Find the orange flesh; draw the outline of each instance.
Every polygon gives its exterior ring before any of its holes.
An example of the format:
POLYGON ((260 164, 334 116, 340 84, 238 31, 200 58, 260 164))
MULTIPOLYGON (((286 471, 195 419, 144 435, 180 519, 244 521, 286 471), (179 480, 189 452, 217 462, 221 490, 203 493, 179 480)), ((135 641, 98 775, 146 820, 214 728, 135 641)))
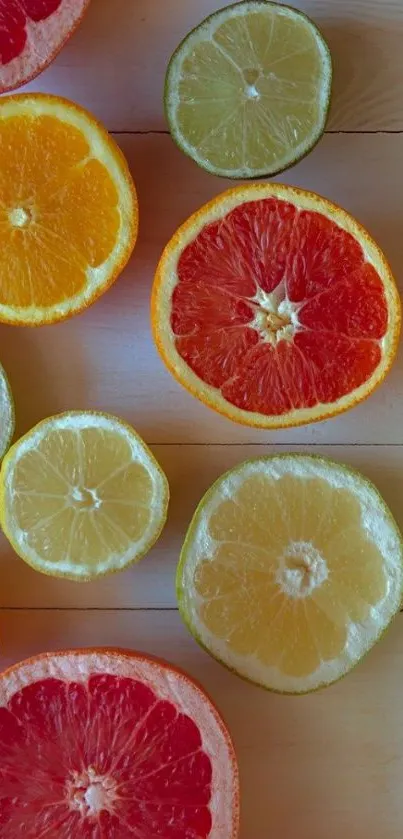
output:
POLYGON ((99 161, 92 158, 89 146, 83 134, 76 128, 52 116, 30 117, 24 115, 0 120, 0 304, 12 307, 52 307, 81 292, 87 283, 87 270, 103 264, 115 246, 120 225, 117 191, 105 166, 99 161))
POLYGON ((248 477, 233 499, 220 502, 209 522, 209 533, 219 544, 212 558, 206 557, 199 565, 196 576, 196 590, 205 601, 200 607, 201 620, 214 635, 224 640, 233 653, 255 655, 262 664, 276 667, 288 676, 303 677, 313 673, 322 662, 332 660, 341 654, 346 644, 349 623, 366 621, 371 606, 379 602, 387 592, 382 557, 376 546, 368 540, 362 528, 360 504, 349 490, 333 488, 322 478, 303 479, 289 474, 275 481, 260 475, 248 477))

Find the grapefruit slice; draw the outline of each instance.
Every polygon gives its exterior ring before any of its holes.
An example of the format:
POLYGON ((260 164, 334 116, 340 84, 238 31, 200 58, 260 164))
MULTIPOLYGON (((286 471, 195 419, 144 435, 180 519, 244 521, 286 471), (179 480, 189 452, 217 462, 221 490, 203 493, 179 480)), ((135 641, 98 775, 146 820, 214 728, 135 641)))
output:
POLYGON ((177 572, 177 589, 180 612, 193 635, 213 656, 240 675, 269 689, 286 693, 305 693, 330 684, 349 672, 376 642, 400 608, 403 582, 403 548, 401 535, 385 503, 373 485, 357 472, 323 458, 293 454, 260 458, 243 463, 221 477, 206 494, 199 505, 187 534, 177 572))
POLYGON ((332 68, 329 50, 321 34, 312 21, 296 9, 263 0, 246 0, 219 10, 205 20, 185 38, 172 57, 167 71, 165 93, 165 108, 172 136, 181 149, 209 172, 226 177, 245 178, 273 175, 295 163, 309 152, 321 137, 325 128, 331 95, 332 68))
POLYGON ((71 651, 38 656, 13 667, 0 676, 0 835, 5 839, 51 837, 59 839, 191 839, 235 839, 238 833, 238 772, 231 739, 221 717, 204 692, 189 676, 166 663, 144 655, 117 650, 92 649, 71 651))
POLYGON ((14 433, 15 421, 14 404, 12 394, 6 374, 2 366, 0 364, 0 460, 2 459, 10 444, 14 433))
POLYGON ((168 482, 151 452, 133 428, 112 415, 90 412, 68 412, 43 421, 11 447, 3 462, 0 477, 0 522, 5 534, 19 556, 38 571, 75 580, 88 580, 124 569, 144 556, 158 538, 166 521, 169 493, 168 482))
POLYGON ((0 92, 15 89, 31 80, 46 68, 55 57, 79 24, 91 0, 0 0, 0 92))
POLYGON ((0 99, 0 321, 12 324, 34 326, 63 320, 85 309, 108 289, 126 265, 136 241, 138 221, 137 198, 127 163, 115 142, 93 116, 73 103, 55 96, 36 94, 21 94, 0 99))
POLYGON ((325 199, 308 192, 280 184, 252 184, 225 192, 200 209, 178 230, 165 249, 156 272, 152 297, 152 318, 154 338, 162 358, 177 380, 206 404, 235 421, 254 426, 269 428, 293 426, 324 419, 351 408, 371 393, 383 380, 395 357, 400 327, 400 299, 386 258, 365 230, 346 212, 325 199))

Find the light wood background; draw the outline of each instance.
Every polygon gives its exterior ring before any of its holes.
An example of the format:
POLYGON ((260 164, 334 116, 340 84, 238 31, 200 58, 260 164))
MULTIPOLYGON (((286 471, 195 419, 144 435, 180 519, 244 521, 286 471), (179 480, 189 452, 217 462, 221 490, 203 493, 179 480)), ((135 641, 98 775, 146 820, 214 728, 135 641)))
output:
MULTIPOLYGON (((8 371, 16 398, 19 434, 43 417, 68 408, 102 408, 129 419, 152 447, 171 481, 172 501, 168 525, 158 545, 137 568, 95 584, 70 584, 33 574, 0 539, 0 615, 1 665, 8 664, 35 652, 70 646, 113 644, 136 648, 167 657, 196 675, 212 695, 231 727, 238 753, 242 780, 242 839, 341 839, 401 839, 403 824, 402 782, 403 770, 403 616, 399 617, 385 639, 346 680, 322 693, 304 698, 275 697, 242 682, 219 666, 198 648, 182 625, 176 609, 173 580, 179 550, 190 516, 204 491, 223 470, 248 457, 280 448, 321 452, 359 468, 376 483, 403 527, 403 357, 399 358, 385 384, 366 404, 335 420, 303 429, 266 433, 238 427, 208 411, 180 388, 163 368, 152 345, 149 327, 149 296, 153 273, 160 252, 177 225, 192 211, 228 184, 203 172, 178 152, 169 138, 163 116, 162 91, 166 61, 182 36, 204 16, 223 4, 218 0, 94 0, 82 27, 55 62, 29 89, 61 93, 88 107, 106 124, 127 156, 139 190, 141 217, 140 238, 131 263, 113 289, 87 313, 65 324, 34 330, 0 327, 0 359, 8 371)), ((401 286, 403 281, 403 0, 293 0, 322 26, 332 49, 335 66, 335 93, 328 133, 312 154, 282 179, 319 191, 343 205, 364 223, 386 251, 401 286)))

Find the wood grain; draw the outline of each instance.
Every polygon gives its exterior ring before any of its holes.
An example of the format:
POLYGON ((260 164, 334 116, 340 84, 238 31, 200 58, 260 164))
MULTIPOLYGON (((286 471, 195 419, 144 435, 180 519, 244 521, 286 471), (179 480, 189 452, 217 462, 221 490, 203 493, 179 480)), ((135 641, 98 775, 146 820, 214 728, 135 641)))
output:
MULTIPOLYGON (((0 607, 120 608, 176 608, 174 584, 175 569, 186 531, 198 503, 206 490, 226 470, 247 459, 276 452, 278 448, 263 445, 217 446, 153 446, 154 453, 167 474, 171 491, 171 501, 168 520, 164 533, 155 547, 139 564, 127 571, 94 583, 71 583, 35 573, 21 560, 16 557, 4 539, 0 536, 0 560, 2 571, 0 590, 0 607)), ((327 446, 309 447, 293 446, 292 450, 321 454, 356 467, 375 483, 389 505, 398 523, 403 531, 403 512, 401 504, 403 493, 403 447, 391 446, 327 446)), ((288 447, 282 447, 280 451, 286 451, 288 447)))
MULTIPOLYGON (((163 87, 167 63, 173 51, 185 35, 207 15, 226 5, 223 0, 102 0, 93 0, 82 26, 49 69, 27 89, 54 92, 72 98, 90 109, 113 131, 166 130, 163 112, 163 87)), ((401 46, 403 35, 403 4, 398 0, 294 0, 294 4, 311 16, 321 27, 329 43, 334 61, 334 97, 329 130, 403 130, 403 89, 401 83, 401 46)))
MULTIPOLYGON (((153 346, 149 321, 149 303, 152 280, 161 251, 177 226, 200 205, 227 187, 227 182, 206 174, 180 153, 167 136, 121 136, 117 137, 127 156, 139 190, 140 206, 140 237, 128 269, 111 290, 85 314, 63 324, 32 330, 0 326, 0 359, 9 375, 16 398, 18 433, 26 431, 38 420, 62 410, 77 408, 103 409, 127 418, 150 443, 287 443, 402 443, 403 394, 400 385, 403 373, 403 359, 401 353, 385 383, 368 401, 352 411, 328 422, 280 432, 252 430, 232 423, 202 405, 182 389, 165 369, 153 346)), ((282 176, 285 181, 321 192, 344 206, 366 225, 387 253, 401 289, 403 285, 403 252, 401 246, 401 213, 403 136, 328 135, 311 155, 292 171, 282 176)))
POLYGON ((241 680, 228 672, 200 650, 182 625, 176 612, 121 612, 113 610, 99 613, 10 611, 1 610, 0 621, 4 666, 25 655, 74 646, 113 645, 139 649, 165 658, 185 668, 202 683, 220 709, 232 732, 240 766, 242 790, 242 839, 268 839, 273 836, 292 839, 340 839, 340 835, 356 839, 401 839, 401 781, 403 769, 403 731, 401 723, 402 666, 403 656, 402 616, 398 617, 385 638, 346 679, 322 692, 305 697, 284 697, 272 695, 241 680))

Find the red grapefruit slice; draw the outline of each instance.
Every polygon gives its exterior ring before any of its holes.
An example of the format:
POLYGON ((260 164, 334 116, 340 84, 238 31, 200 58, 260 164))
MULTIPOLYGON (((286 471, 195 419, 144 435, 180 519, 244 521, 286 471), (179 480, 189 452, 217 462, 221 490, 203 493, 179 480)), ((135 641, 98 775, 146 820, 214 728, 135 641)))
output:
POLYGON ((91 0, 0 0, 0 93, 15 89, 31 80, 47 67, 63 46, 78 25, 91 0))
POLYGON ((279 184, 255 184, 236 188, 215 198, 187 221, 167 245, 157 269, 152 298, 152 319, 155 342, 165 363, 179 381, 206 404, 234 420, 252 426, 272 428, 294 426, 327 418, 350 408, 369 395, 384 378, 395 356, 400 328, 400 299, 386 258, 365 230, 345 211, 317 195, 279 184))
POLYGON ((165 663, 142 655, 116 650, 77 650, 35 657, 11 668, 0 677, 0 836, 5 839, 50 837, 60 839, 213 839, 234 839, 238 832, 238 777, 235 756, 229 735, 216 710, 204 693, 188 676, 165 663))

